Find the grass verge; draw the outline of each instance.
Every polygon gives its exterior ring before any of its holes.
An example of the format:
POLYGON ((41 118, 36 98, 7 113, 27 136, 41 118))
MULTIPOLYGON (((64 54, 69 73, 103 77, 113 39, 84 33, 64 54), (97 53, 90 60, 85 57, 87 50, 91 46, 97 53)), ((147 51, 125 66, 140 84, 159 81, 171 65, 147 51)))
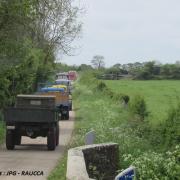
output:
POLYGON ((156 125, 162 122, 166 119, 167 115, 168 112, 171 106, 175 106, 177 102, 177 100, 180 100, 180 85, 178 80, 150 80, 146 81, 128 80, 123 80, 117 81, 111 80, 108 80, 104 81, 110 89, 114 92, 120 93, 124 93, 128 94, 131 98, 136 95, 138 94, 142 95, 145 99, 147 106, 148 109, 151 113, 149 117, 149 121, 154 125, 156 125))
MULTIPOLYGON (((120 152, 119 157, 119 165, 120 171, 134 164, 137 170, 138 179, 178 179, 180 170, 179 160, 180 154, 180 149, 179 142, 175 147, 174 143, 169 149, 162 149, 160 145, 162 143, 161 140, 162 133, 166 133, 167 132, 156 130, 158 131, 151 131, 151 126, 146 123, 147 118, 142 122, 139 121, 130 114, 128 107, 123 106, 121 102, 116 100, 110 96, 113 94, 109 91, 104 92, 103 89, 104 84, 98 84, 95 79, 93 79, 86 77, 80 81, 77 86, 73 96, 73 101, 76 112, 76 118, 74 134, 71 142, 70 147, 74 147, 84 145, 84 138, 85 134, 91 130, 94 130, 96 133, 96 143, 113 142, 118 143, 120 152), (157 140, 156 145, 152 143, 153 139, 157 140), (97 86, 101 88, 101 90, 97 90, 97 86)), ((56 170, 60 178, 65 174, 66 168, 61 167, 61 161, 56 170), (62 174, 58 173, 61 172, 62 174)), ((177 119, 176 115, 174 119, 177 119)))
POLYGON ((57 166, 51 173, 48 178, 48 180, 66 180, 66 174, 67 160, 67 153, 65 153, 63 158, 59 160, 59 162, 57 166))

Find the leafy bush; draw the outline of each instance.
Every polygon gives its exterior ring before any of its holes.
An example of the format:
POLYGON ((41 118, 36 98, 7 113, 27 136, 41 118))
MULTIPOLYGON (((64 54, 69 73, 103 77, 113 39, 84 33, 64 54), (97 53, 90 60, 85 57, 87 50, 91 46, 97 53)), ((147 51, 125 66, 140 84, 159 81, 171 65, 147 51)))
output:
POLYGON ((8 91, 10 84, 10 82, 7 78, 0 75, 0 109, 1 109, 7 105, 8 103, 8 101, 10 97, 10 92, 8 91))
POLYGON ((127 103, 128 105, 128 103, 130 99, 128 95, 122 95, 122 99, 126 105, 127 103))
POLYGON ((105 83, 101 81, 100 80, 97 84, 97 90, 104 91, 107 87, 105 83))
POLYGON ((124 161, 128 161, 131 164, 136 167, 138 179, 141 180, 147 179, 158 180, 160 179, 165 180, 178 180, 180 176, 180 146, 176 146, 174 150, 172 151, 168 151, 165 153, 156 153, 151 151, 143 153, 143 154, 136 158, 131 155, 132 154, 127 154, 123 155, 124 161))
POLYGON ((178 133, 178 121, 180 109, 174 107, 173 113, 169 113, 166 123, 153 127, 148 121, 150 117, 146 118, 149 113, 148 113, 144 97, 137 95, 131 98, 129 102, 129 107, 127 110, 117 105, 117 102, 128 101, 129 99, 129 95, 113 92, 110 88, 106 87, 98 81, 84 79, 83 83, 80 83, 78 89, 76 89, 78 98, 75 99, 75 106, 78 107, 77 116, 77 127, 73 142, 74 147, 84 144, 84 134, 93 128, 97 134, 95 143, 114 142, 118 143, 120 146, 119 162, 120 168, 126 168, 132 164, 136 167, 137 171, 138 179, 153 179, 176 180, 179 176, 179 145, 175 149, 175 145, 177 142, 177 136, 173 135, 174 131, 178 133), (166 138, 168 142, 174 142, 170 145, 164 150, 162 146, 166 138), (97 91, 97 84, 100 83, 100 88, 104 91, 97 91), (176 128, 176 130, 165 130, 166 128, 171 127, 176 128), (161 136, 164 132, 164 138, 161 136), (172 149, 166 153, 165 151, 172 149))
POLYGON ((5 135, 5 125, 3 121, 3 117, 1 111, 0 113, 0 143, 2 143, 5 135))
POLYGON ((135 97, 131 99, 133 100, 130 102, 130 111, 133 115, 137 116, 142 120, 144 120, 145 117, 149 115, 148 114, 145 101, 143 97, 139 95, 135 95, 137 96, 133 96, 135 97))
POLYGON ((103 92, 104 92, 105 95, 111 98, 114 98, 115 94, 114 93, 111 89, 107 88, 105 88, 103 92))
POLYGON ((92 71, 87 71, 89 72, 85 72, 81 74, 79 81, 80 83, 85 84, 91 86, 95 84, 96 86, 98 81, 97 78, 96 80, 95 73, 94 75, 92 71))
MULTIPOLYGON (((113 100, 117 102, 120 102, 121 104, 122 100, 122 94, 118 93, 111 92, 113 93, 113 100)), ((110 89, 110 91, 111 91, 111 90, 110 89)))
POLYGON ((180 142, 180 104, 178 104, 177 107, 173 108, 173 107, 171 108, 168 114, 168 116, 164 124, 163 134, 165 147, 166 149, 172 146, 173 145, 175 145, 180 142))

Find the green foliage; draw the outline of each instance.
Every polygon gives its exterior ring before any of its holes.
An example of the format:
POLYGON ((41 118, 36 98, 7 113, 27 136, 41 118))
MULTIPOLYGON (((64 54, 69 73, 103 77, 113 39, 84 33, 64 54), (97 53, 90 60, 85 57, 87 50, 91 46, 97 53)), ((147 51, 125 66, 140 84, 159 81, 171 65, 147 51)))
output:
MULTIPOLYGON (((157 89, 167 96, 162 96, 162 98, 166 98, 166 103, 169 89, 163 87, 167 87, 168 81, 163 81, 153 82, 149 81, 148 83, 141 81, 120 81, 120 82, 114 80, 110 87, 109 81, 105 81, 106 88, 103 91, 99 90, 94 90, 100 82, 93 77, 95 76, 90 73, 82 75, 76 87, 73 95, 75 110, 76 108, 76 117, 75 130, 72 139, 71 147, 74 147, 84 145, 84 135, 91 130, 95 130, 96 134, 96 143, 114 142, 119 144, 120 151, 119 158, 120 158, 119 165, 120 169, 124 169, 133 164, 136 168, 139 179, 162 179, 167 180, 171 179, 173 180, 179 178, 179 142, 176 148, 176 143, 171 145, 165 149, 164 148, 163 134, 165 121, 160 124, 154 124, 150 123, 152 117, 150 113, 149 117, 144 116, 144 120, 137 118, 133 118, 129 108, 124 108, 117 103, 117 101, 122 101, 123 96, 127 96, 131 98, 129 103, 136 102, 138 103, 137 110, 142 106, 144 110, 143 112, 136 111, 140 114, 144 114, 147 110, 146 103, 150 104, 149 101, 155 96, 156 100, 152 104, 153 106, 160 101, 160 103, 165 102, 156 94, 157 89), (142 96, 136 100, 136 91, 143 94, 143 92, 148 93, 143 96, 151 98, 149 99, 143 98, 142 96), (160 87, 166 90, 164 93, 162 89, 159 90, 160 87), (142 82, 144 86, 140 86, 142 82), (153 86, 153 92, 152 88, 148 88, 153 86), (120 86, 117 86, 119 82, 120 86), (158 96, 160 99, 157 99, 158 96)), ((177 87, 177 81, 172 87, 171 88, 177 87)), ((172 99, 172 96, 168 97, 172 99)))
POLYGON ((51 63, 43 65, 42 60, 45 56, 43 52, 43 51, 39 49, 33 48, 31 43, 30 42, 26 42, 26 47, 25 54, 23 54, 24 57, 21 63, 15 66, 14 66, 7 68, 1 72, 0 79, 1 88, 0 89, 0 97, 1 95, 0 104, 0 108, 3 108, 7 105, 12 105, 14 101, 17 94, 24 93, 30 93, 36 90, 36 83, 41 80, 47 80, 47 79, 49 75, 48 70, 53 67, 51 63))
POLYGON ((91 65, 81 64, 78 68, 77 70, 80 71, 89 71, 93 69, 91 65))
MULTIPOLYGON (((78 70, 82 71, 82 69, 81 69, 79 65, 79 67, 75 65, 71 66, 66 64, 60 63, 56 63, 55 65, 55 69, 56 73, 63 72, 73 71, 71 70, 76 71, 80 71, 78 70)), ((86 70, 88 70, 87 68, 86 70)))
POLYGON ((1 111, 0 113, 0 144, 3 142, 5 134, 5 125, 3 121, 3 117, 1 111))
POLYGON ((99 82, 98 82, 97 86, 97 90, 104 91, 107 87, 105 83, 101 81, 99 82))
POLYGON ((98 77, 104 79, 117 79, 128 78, 142 80, 147 80, 158 79, 156 80, 163 79, 180 79, 180 63, 178 62, 177 62, 174 64, 160 64, 159 62, 153 61, 147 61, 149 62, 144 62, 142 63, 138 62, 125 64, 121 65, 122 64, 116 64, 113 66, 104 70, 103 76, 98 77))
POLYGON ((114 93, 125 93, 129 94, 131 98, 130 102, 129 109, 133 114, 146 114, 148 108, 149 115, 147 117, 145 116, 143 122, 139 115, 134 116, 134 115, 129 118, 128 121, 130 128, 132 128, 135 134, 139 137, 147 139, 152 145, 156 149, 163 150, 161 149, 167 150, 179 143, 180 136, 179 134, 180 130, 179 117, 180 105, 176 106, 177 101, 179 101, 179 97, 177 92, 179 91, 178 81, 123 81, 105 81, 108 87, 114 93), (143 99, 137 97, 137 93, 142 94, 143 99), (141 105, 146 101, 145 106, 141 110, 141 105), (132 105, 132 101, 138 101, 138 103, 134 102, 133 104, 133 108, 131 111, 132 105), (145 110, 146 109, 145 113, 140 112, 145 110), (140 99, 141 99, 141 103, 139 103, 140 99))
POLYGON ((122 99, 126 105, 127 103, 128 105, 128 103, 130 99, 131 98, 127 95, 122 95, 122 99))
POLYGON ((164 138, 163 136, 164 140, 164 145, 166 149, 169 147, 173 146, 174 144, 178 144, 180 141, 180 104, 178 104, 178 106, 176 108, 172 107, 169 111, 168 116, 165 122, 164 123, 162 130, 163 132, 164 138))
POLYGON ((10 95, 9 91, 8 90, 10 85, 10 81, 4 76, 0 76, 0 109, 7 105, 9 101, 10 95))
POLYGON ((147 108, 146 105, 145 101, 143 97, 139 95, 135 95, 137 96, 134 96, 134 99, 133 97, 130 103, 130 111, 133 115, 137 116, 136 115, 142 120, 144 120, 144 118, 148 116, 147 108))
POLYGON ((114 98, 115 100, 115 97, 117 101, 119 101, 119 97, 115 95, 115 93, 110 89, 106 87, 105 89, 104 87, 104 91, 103 91, 105 95, 111 98, 114 98))
POLYGON ((63 158, 58 161, 60 161, 57 166, 50 174, 47 179, 48 180, 66 180, 66 174, 67 160, 67 154, 65 154, 63 158))
POLYGON ((140 94, 144 97, 146 104, 147 108, 150 113, 148 117, 149 122, 155 126, 160 123, 165 121, 167 118, 168 113, 171 106, 175 106, 179 100, 180 95, 179 94, 180 90, 180 86, 179 81, 175 80, 151 80, 147 81, 127 80, 113 81, 107 80, 109 81, 104 81, 109 89, 115 93, 119 94, 125 94, 129 95, 131 101, 136 94, 140 94))
POLYGON ((45 82, 52 78, 52 74, 55 74, 55 67, 54 60, 55 62, 54 52, 59 44, 61 48, 60 50, 67 53, 70 49, 70 45, 80 31, 81 26, 79 22, 77 22, 78 8, 73 6, 71 1, 64 0, 63 2, 56 0, 43 2, 45 1, 27 0, 2 0, 0 3, 0 63, 1 67, 0 72, 0 85, 2 85, 0 89, 0 109, 4 108, 7 105, 13 104, 15 97, 18 93, 30 93, 36 90, 38 82, 45 82), (63 3, 63 8, 61 7, 63 3))
POLYGON ((123 155, 124 161, 128 161, 131 164, 136 167, 138 179, 140 180, 149 179, 156 180, 154 179, 171 180, 178 180, 180 176, 180 147, 178 144, 173 151, 168 151, 165 153, 158 153, 151 151, 146 152, 142 154, 137 158, 134 157, 130 154, 125 154, 123 155))
POLYGON ((96 73, 93 71, 88 71, 83 73, 82 72, 81 77, 79 81, 81 83, 89 86, 90 87, 95 87, 93 88, 97 87, 98 80, 96 78, 96 73))
MULTIPOLYGON (((44 48, 48 46, 39 46, 39 41, 35 40, 36 35, 32 26, 37 19, 38 18, 35 13, 33 9, 37 4, 37 2, 33 0, 32 1, 22 0, 13 0, 13 4, 10 0, 6 1, 1 1, 0 4, 0 54, 0 64, 2 68, 0 70, 0 109, 1 109, 8 105, 13 105, 15 98, 18 93, 31 93, 36 89, 36 85, 39 80, 47 80, 49 74, 47 75, 48 70, 52 68, 54 59, 53 52, 49 50, 48 55, 44 48)), ((42 41, 46 39, 41 40, 42 41)))

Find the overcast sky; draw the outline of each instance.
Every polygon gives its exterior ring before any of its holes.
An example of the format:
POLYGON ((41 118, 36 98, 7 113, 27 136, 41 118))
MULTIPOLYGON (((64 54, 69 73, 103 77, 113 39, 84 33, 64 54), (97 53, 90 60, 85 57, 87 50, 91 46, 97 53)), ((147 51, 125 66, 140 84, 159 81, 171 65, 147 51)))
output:
POLYGON ((84 25, 83 26, 82 38, 75 44, 82 47, 76 52, 78 56, 68 57, 64 56, 62 62, 69 64, 83 64, 81 63, 89 64, 94 55, 104 55, 106 66, 110 66, 117 63, 126 63, 139 61, 140 62, 151 60, 157 60, 163 63, 171 63, 180 60, 180 0, 80 0, 86 9, 86 13, 83 16, 82 20, 84 25))

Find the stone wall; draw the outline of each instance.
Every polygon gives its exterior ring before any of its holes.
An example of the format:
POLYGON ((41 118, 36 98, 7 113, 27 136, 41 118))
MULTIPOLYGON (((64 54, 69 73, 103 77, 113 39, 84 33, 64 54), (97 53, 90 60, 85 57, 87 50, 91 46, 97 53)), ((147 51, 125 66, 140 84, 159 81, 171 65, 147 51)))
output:
POLYGON ((99 144, 83 146, 71 149, 68 152, 67 172, 66 176, 68 180, 86 180, 91 179, 113 180, 117 174, 118 166, 119 158, 118 160, 119 154, 118 144, 114 143, 107 143, 105 144, 99 144))

